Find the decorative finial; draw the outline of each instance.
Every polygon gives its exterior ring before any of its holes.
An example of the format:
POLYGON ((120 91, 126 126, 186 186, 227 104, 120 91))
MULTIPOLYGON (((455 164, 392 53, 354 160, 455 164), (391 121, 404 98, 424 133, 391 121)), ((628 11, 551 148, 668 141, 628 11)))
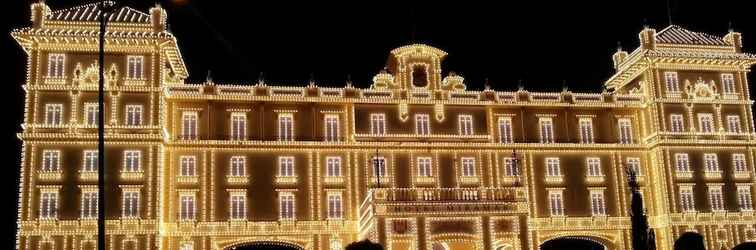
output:
POLYGON ((617 41, 617 51, 619 52, 623 50, 621 43, 621 41, 617 41))
POLYGON ((314 74, 312 71, 310 74, 309 84, 307 85, 310 87, 315 87, 316 83, 315 85, 314 74))
POLYGON ((491 88, 490 84, 489 79, 487 76, 484 80, 484 89, 486 90, 490 90, 491 88))
POLYGON ((387 74, 388 72, 388 66, 384 66, 381 70, 380 73, 387 74))
POLYGON ((265 84, 264 77, 264 72, 261 71, 259 74, 257 82, 258 85, 263 85, 265 84))
POLYGON ((347 74, 346 85, 347 88, 352 88, 352 85, 351 74, 347 74))
POLYGON ((728 32, 734 32, 734 30, 732 22, 733 21, 729 21, 728 24, 728 32))
POLYGON ((211 73, 211 70, 208 70, 207 72, 206 79, 205 83, 210 85, 214 85, 211 73))
POLYGON ((564 78, 562 81, 562 90, 563 92, 567 92, 568 91, 568 87, 567 82, 564 78))
POLYGON ((518 81, 518 91, 522 91, 524 90, 524 86, 523 81, 524 80, 520 79, 518 81))
POLYGON ((647 18, 644 17, 643 20, 643 25, 644 29, 648 29, 649 27, 647 18))

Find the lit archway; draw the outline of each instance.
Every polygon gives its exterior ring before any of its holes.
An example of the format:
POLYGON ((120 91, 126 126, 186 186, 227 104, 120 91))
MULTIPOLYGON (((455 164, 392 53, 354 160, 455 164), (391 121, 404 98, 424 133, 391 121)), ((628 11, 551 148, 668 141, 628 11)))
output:
POLYGON ((225 248, 228 250, 305 250, 302 247, 292 243, 273 241, 258 241, 256 242, 251 242, 238 244, 225 248))
POLYGON ((597 241, 582 237, 572 237, 568 236, 566 237, 560 237, 549 240, 541 244, 539 248, 541 250, 606 250, 605 246, 597 241))
POLYGON ((685 232, 675 241, 674 246, 674 250, 706 250, 705 246, 703 236, 696 232, 685 232))
POLYGON ((756 250, 756 242, 744 242, 734 247, 732 250, 756 250))

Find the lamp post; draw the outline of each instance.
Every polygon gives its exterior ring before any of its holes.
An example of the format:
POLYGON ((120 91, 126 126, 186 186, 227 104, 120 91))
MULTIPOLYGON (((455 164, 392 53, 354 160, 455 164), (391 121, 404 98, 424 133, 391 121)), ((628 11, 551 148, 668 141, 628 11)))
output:
POLYGON ((99 4, 99 13, 98 17, 99 23, 99 63, 98 104, 98 163, 98 234, 97 246, 99 250, 106 250, 105 238, 105 221, 106 217, 105 210, 105 205, 106 199, 105 194, 106 190, 105 181, 105 171, 104 118, 104 104, 105 66, 104 68, 105 53, 104 49, 105 43, 105 37, 107 21, 111 14, 115 11, 116 7, 115 2, 109 1, 101 1, 99 4))

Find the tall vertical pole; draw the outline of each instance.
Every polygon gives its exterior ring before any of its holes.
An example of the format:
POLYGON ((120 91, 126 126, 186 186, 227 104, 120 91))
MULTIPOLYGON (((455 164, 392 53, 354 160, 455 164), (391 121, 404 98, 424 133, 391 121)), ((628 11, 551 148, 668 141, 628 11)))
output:
POLYGON ((105 43, 106 21, 108 14, 106 10, 111 6, 106 6, 106 1, 100 1, 99 26, 99 57, 98 61, 99 65, 98 104, 98 177, 98 235, 97 246, 99 250, 105 250, 106 246, 105 241, 106 237, 105 232, 105 221, 106 217, 105 208, 106 199, 105 170, 104 119, 105 112, 104 105, 105 66, 104 68, 105 54, 104 47, 105 43))

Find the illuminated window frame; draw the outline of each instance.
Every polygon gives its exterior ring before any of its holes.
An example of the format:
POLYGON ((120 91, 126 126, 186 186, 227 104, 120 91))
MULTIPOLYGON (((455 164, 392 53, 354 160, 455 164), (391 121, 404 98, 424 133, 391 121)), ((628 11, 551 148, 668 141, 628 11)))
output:
POLYGON ((642 177, 644 174, 642 168, 641 158, 639 157, 628 157, 627 156, 626 161, 627 168, 632 169, 635 173, 637 177, 642 177))
POLYGON ((182 111, 182 116, 181 139, 186 140, 194 140, 198 139, 198 125, 199 113, 196 111, 182 111))
POLYGON ((133 56, 127 56, 127 64, 126 79, 129 80, 142 80, 145 78, 144 73, 144 56, 135 56, 131 55, 133 56))
POLYGON ((513 143, 513 133, 512 118, 510 117, 499 117, 498 119, 499 139, 500 143, 513 143))
POLYGON ((179 200, 178 198, 179 204, 179 212, 178 217, 179 221, 193 221, 197 220, 197 215, 196 213, 197 209, 196 193, 193 191, 179 191, 179 200))
POLYGON ((291 221, 296 220, 296 197, 294 193, 290 191, 283 191, 278 193, 279 215, 279 220, 284 221, 291 221))
POLYGON ((122 186, 121 189, 121 214, 122 218, 127 219, 139 219, 141 216, 141 189, 137 186, 122 186))
POLYGON ((42 151, 42 167, 40 168, 40 172, 47 173, 62 172, 61 164, 62 150, 53 150, 47 149, 42 151))
POLYGON ((684 118, 682 114, 670 114, 670 131, 673 132, 684 132, 685 129, 684 124, 684 118))
POLYGON ((247 190, 229 190, 229 208, 228 206, 229 214, 229 220, 234 221, 243 221, 247 219, 247 206, 248 201, 247 196, 247 190))
POLYGON ((247 112, 232 112, 230 116, 230 140, 234 140, 238 141, 247 139, 247 112))
POLYGON ((330 142, 341 141, 340 132, 340 116, 336 114, 325 114, 323 120, 324 118, 324 140, 330 142))
POLYGON ((668 72, 664 72, 665 84, 665 88, 668 95, 673 96, 679 96, 681 92, 679 84, 678 72, 669 71, 668 72))
POLYGON ((585 144, 595 143, 594 142, 593 120, 593 119, 589 117, 580 117, 579 120, 579 127, 580 143, 585 144))
POLYGON ((549 188, 548 191, 548 200, 550 216, 553 217, 564 217, 565 215, 564 196, 563 191, 564 193, 564 188, 549 188))
POLYGON ((330 156, 326 157, 326 177, 342 177, 342 158, 339 156, 330 156))
POLYGON ((370 126, 371 134, 374 135, 385 135, 386 133, 386 118, 384 113, 372 113, 374 114, 370 114, 370 122, 371 120, 370 126))
POLYGON ((471 115, 459 115, 458 118, 458 129, 459 135, 463 136, 467 136, 475 134, 474 133, 473 120, 473 116, 471 115))
POLYGON ((417 135, 421 135, 425 136, 430 135, 430 115, 428 114, 415 114, 415 134, 417 135))
POLYGON ((326 199, 327 213, 327 219, 332 220, 339 220, 343 219, 344 211, 343 200, 343 196, 342 192, 338 191, 328 191, 326 199))
POLYGON ((607 208, 605 194, 605 188, 589 188, 589 202, 591 210, 591 216, 607 216, 607 208))
POLYGON ((738 184, 737 187, 737 197, 739 210, 743 212, 749 212, 754 211, 753 206, 752 189, 751 184, 738 184))
POLYGON ((291 156, 279 156, 278 159, 278 177, 296 177, 295 164, 295 157, 291 156))
POLYGON ((695 200, 695 195, 693 189, 694 184, 678 184, 679 205, 682 212, 687 213, 696 213, 695 200))
POLYGON ((80 209, 80 219, 85 220, 90 220, 97 219, 98 215, 98 205, 99 201, 98 190, 96 186, 81 186, 80 209))
POLYGON ((722 73, 721 75, 722 87, 722 92, 724 96, 726 98, 732 95, 736 95, 737 94, 734 76, 734 74, 730 73, 722 73))
POLYGON ((699 113, 697 114, 699 130, 698 132, 703 133, 714 133, 716 130, 712 113, 699 113))
POLYGON ((49 53, 48 56, 48 65, 47 78, 56 79, 61 79, 65 78, 65 67, 66 55, 61 53, 49 53))
POLYGON ((461 176, 464 177, 475 177, 477 176, 476 165, 476 161, 475 157, 461 157, 460 160, 460 168, 461 176))
POLYGON ((139 126, 143 125, 143 105, 137 104, 128 104, 130 105, 125 105, 126 115, 124 124, 127 126, 139 126))
POLYGON ((52 125, 54 126, 63 124, 63 113, 64 111, 63 104, 57 103, 47 103, 49 104, 45 104, 45 124, 48 125, 52 125))
POLYGON ((708 199, 710 206, 711 212, 725 212, 726 210, 724 196, 722 188, 722 184, 708 184, 708 199))
POLYGON ((179 171, 178 176, 183 177, 196 177, 197 175, 197 157, 193 155, 184 155, 179 158, 180 163, 180 167, 179 171))
POLYGON ((38 218, 41 220, 58 220, 58 212, 60 204, 59 196, 60 186, 40 186, 39 189, 40 189, 38 218))
POLYGON ((726 116, 728 132, 731 133, 741 133, 741 125, 740 116, 738 115, 728 115, 726 116))
POLYGON ((294 141, 294 117, 293 113, 278 113, 277 123, 278 141, 294 141))
POLYGON ((619 142, 621 144, 630 144, 634 143, 633 135, 633 131, 632 120, 629 118, 619 118, 618 120, 619 142))
POLYGON ((98 103, 94 102, 87 102, 85 103, 84 104, 84 123, 86 126, 90 126, 94 127, 98 126, 99 115, 99 107, 98 103))
POLYGON ((550 117, 539 117, 538 121, 539 125, 539 133, 540 143, 555 143, 554 134, 553 119, 550 117))
POLYGON ((434 176, 433 171, 433 166, 432 157, 418 157, 416 158, 417 166, 417 176, 420 177, 432 177, 434 176))

